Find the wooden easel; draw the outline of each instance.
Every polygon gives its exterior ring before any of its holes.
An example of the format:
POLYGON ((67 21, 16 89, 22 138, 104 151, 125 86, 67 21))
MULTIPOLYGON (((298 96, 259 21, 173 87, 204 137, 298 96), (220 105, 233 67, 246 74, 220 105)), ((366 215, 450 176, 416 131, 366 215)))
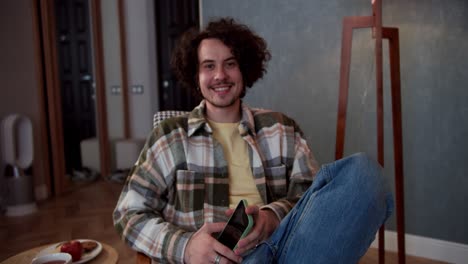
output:
MULTIPOLYGON (((372 28, 375 41, 376 75, 377 103, 377 141, 378 161, 383 167, 384 163, 383 98, 382 48, 382 39, 388 39, 389 43, 389 53, 391 88, 391 94, 393 125, 394 149, 395 179, 395 189, 398 253, 398 263, 405 264, 404 213, 403 170, 402 139, 401 102, 401 94, 399 42, 399 35, 398 28, 382 27, 382 5, 381 0, 372 0, 372 8, 373 12, 372 16, 360 16, 344 17, 343 22, 341 63, 340 74, 340 82, 336 142, 335 159, 339 159, 343 157, 344 142, 345 134, 349 79, 351 52, 353 28, 372 28)), ((385 263, 384 225, 379 229, 379 263, 385 263)))

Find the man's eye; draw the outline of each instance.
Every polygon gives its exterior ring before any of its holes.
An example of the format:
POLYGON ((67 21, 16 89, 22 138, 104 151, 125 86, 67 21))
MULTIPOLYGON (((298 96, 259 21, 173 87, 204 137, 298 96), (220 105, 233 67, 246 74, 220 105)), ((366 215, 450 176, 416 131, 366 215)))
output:
POLYGON ((209 70, 214 69, 214 65, 212 64, 205 64, 203 68, 208 69, 209 70))
POLYGON ((227 67, 232 68, 236 67, 237 66, 237 62, 233 61, 229 61, 231 62, 227 62, 227 67))

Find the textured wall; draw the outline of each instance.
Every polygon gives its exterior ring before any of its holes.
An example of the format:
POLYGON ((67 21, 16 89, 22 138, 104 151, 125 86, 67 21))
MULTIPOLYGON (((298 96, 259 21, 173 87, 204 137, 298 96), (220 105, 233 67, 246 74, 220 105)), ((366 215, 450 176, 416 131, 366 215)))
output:
MULTIPOLYGON (((468 73, 468 2, 463 0, 441 1, 421 1, 388 0, 383 4, 384 26, 399 27, 400 33, 404 157, 406 220, 406 233, 468 244, 468 210, 465 202, 468 198, 468 165, 464 160, 468 155, 468 123, 466 119, 468 112, 468 73)), ((277 109, 295 118, 301 125, 318 160, 323 163, 334 160, 334 155, 341 41, 341 22, 343 16, 363 16, 371 14, 370 1, 358 0, 335 0, 321 1, 299 0, 284 1, 260 0, 252 1, 202 0, 202 14, 204 23, 213 17, 231 16, 249 25, 267 40, 273 56, 266 77, 252 88, 245 101, 254 106, 277 109)), ((352 55, 350 95, 345 153, 365 151, 376 157, 375 118, 375 67, 373 61, 373 43, 370 30, 355 30, 352 55)), ((384 67, 385 125, 385 155, 386 173, 389 178, 393 175, 391 116, 388 67, 384 67)), ((394 219, 390 219, 389 229, 395 229, 394 219)), ((385 43, 384 54, 389 52, 385 43)))

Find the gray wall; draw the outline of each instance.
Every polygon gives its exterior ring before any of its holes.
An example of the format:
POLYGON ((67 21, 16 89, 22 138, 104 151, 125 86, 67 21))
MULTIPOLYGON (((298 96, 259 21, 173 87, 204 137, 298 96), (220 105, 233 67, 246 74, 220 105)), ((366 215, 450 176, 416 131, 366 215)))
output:
MULTIPOLYGON (((411 234, 468 244, 468 207, 465 202, 468 198, 468 163, 463 161, 468 155, 468 123, 465 118, 468 114, 468 50, 468 2, 464 0, 439 1, 407 0, 388 0, 383 4, 384 26, 399 27, 400 33, 405 190, 406 232, 411 234)), ((335 0, 321 1, 299 0, 282 1, 262 0, 250 1, 202 0, 203 23, 214 17, 231 16, 249 25, 267 40, 273 57, 270 63, 267 76, 248 92, 246 102, 253 106, 275 109, 286 113, 297 120, 303 129, 318 160, 323 163, 333 161, 334 155, 341 41, 342 17, 347 16, 366 16, 371 14, 370 0, 335 0)), ((349 112, 345 154, 363 150, 376 157, 375 120, 375 68, 373 60, 374 47, 370 30, 357 30, 354 35, 352 56, 349 112)), ((393 177, 393 161, 388 67, 385 67, 385 152, 386 176, 393 177)), ((394 217, 387 226, 395 230, 394 217)), ((388 47, 384 44, 384 54, 387 55, 388 47)))

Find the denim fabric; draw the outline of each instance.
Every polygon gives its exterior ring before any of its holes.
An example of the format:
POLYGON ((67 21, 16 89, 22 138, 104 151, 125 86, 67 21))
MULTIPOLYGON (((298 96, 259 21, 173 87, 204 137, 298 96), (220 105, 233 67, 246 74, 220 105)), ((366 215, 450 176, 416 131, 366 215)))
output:
POLYGON ((268 240, 262 243, 254 250, 244 258, 244 263, 357 263, 367 250, 374 239, 379 227, 383 224, 393 211, 393 198, 389 187, 382 174, 382 170, 379 164, 364 154, 359 153, 323 166, 317 174, 312 186, 307 190, 293 209, 282 221, 277 229, 268 240))

